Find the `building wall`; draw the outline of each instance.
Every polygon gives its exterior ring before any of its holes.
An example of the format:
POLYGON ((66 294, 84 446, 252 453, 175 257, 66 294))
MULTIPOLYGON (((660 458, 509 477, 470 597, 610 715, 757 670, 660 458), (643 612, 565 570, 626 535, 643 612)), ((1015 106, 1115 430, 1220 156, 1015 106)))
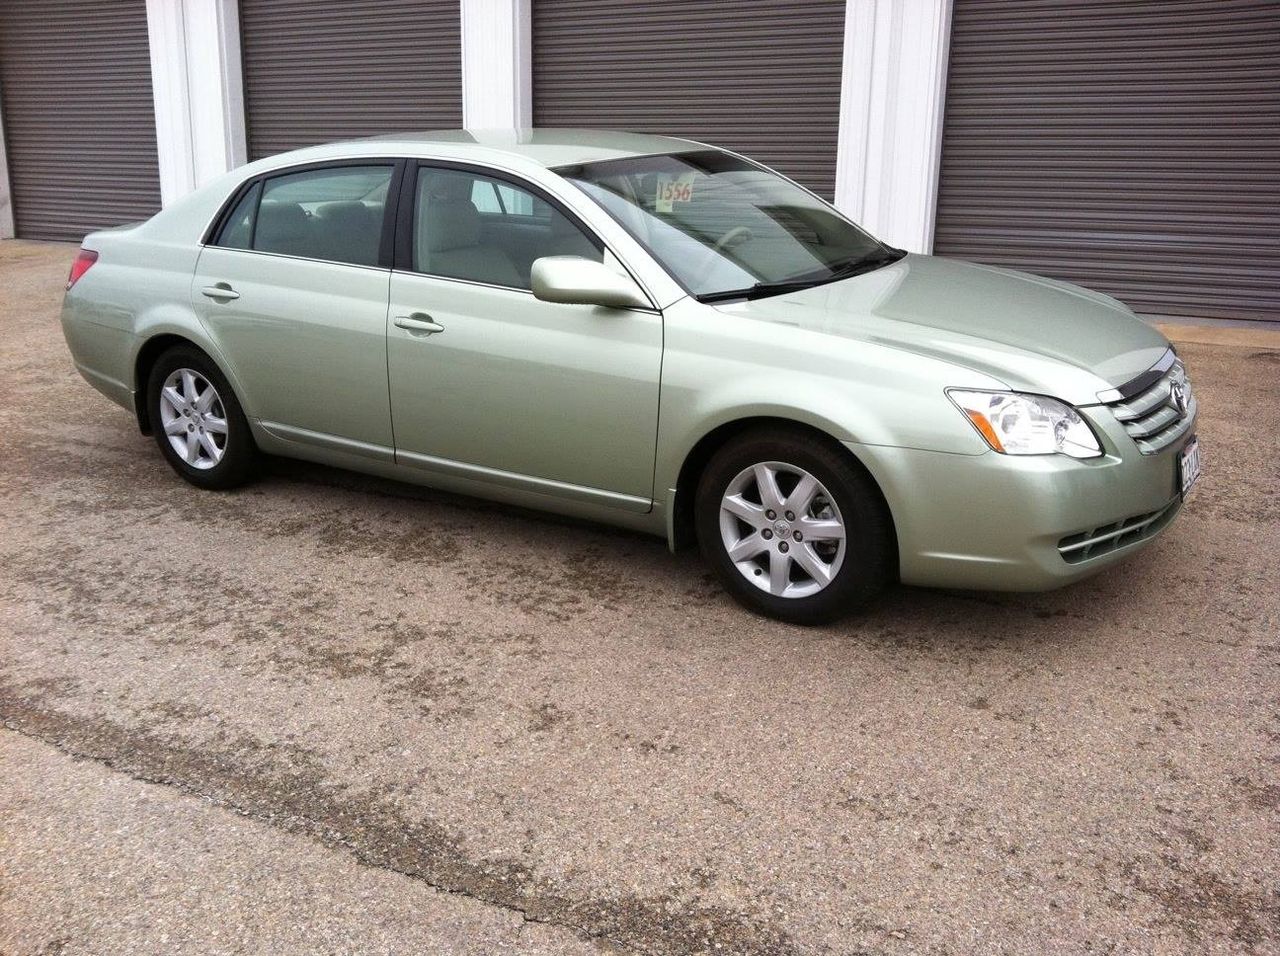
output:
POLYGON ((460 12, 457 0, 346 0, 341 4, 316 4, 311 0, 239 0, 248 158, 256 159, 319 142, 357 138, 416 128, 458 128, 462 122, 460 42, 460 12))
MULTIPOLYGON (((917 0, 773 0, 753 6, 758 19, 737 22, 712 0, 611 0, 581 5, 565 0, 364 0, 340 7, 297 0, 145 0, 161 199, 166 204, 253 157, 309 142, 414 127, 505 128, 567 124, 645 129, 704 138, 778 165, 821 193, 876 236, 912 252, 934 252, 937 221, 944 252, 1085 282, 1154 312, 1276 318, 1274 219, 1280 158, 1276 137, 1280 4, 1266 0, 917 0), (1105 153, 1112 157, 1106 175, 1094 174, 1105 153), (1176 197, 1179 216, 1158 215, 1176 197)), ((15 232, 10 182, 30 172, 0 125, 0 238, 15 232)), ((0 6, 0 32, 17 14, 0 6)), ((122 189, 137 177, 121 166, 122 189)))
POLYGON ((753 0, 751 17, 743 17, 738 6, 714 0, 595 0, 585 12, 581 0, 536 0, 533 11, 533 108, 536 127, 601 128, 686 137, 742 153, 785 174, 830 201, 834 194, 845 5, 827 0, 753 0))
MULTIPOLYGON (((824 94, 838 110, 833 182, 825 180, 821 190, 886 240, 915 251, 930 250, 933 200, 937 174, 936 125, 941 115, 942 73, 951 0, 844 0, 844 34, 835 39, 842 51, 841 75, 833 77, 824 94)), ((259 0, 247 11, 235 0, 147 0, 162 200, 167 204, 256 155, 246 131, 245 60, 259 54, 243 45, 242 15, 258 15, 259 0)), ((462 124, 474 128, 533 125, 534 91, 531 49, 533 0, 460 0, 460 64, 448 68, 460 71, 462 124)), ((0 175, 0 236, 6 232, 7 179, 0 175)), ((423 129, 438 124, 432 111, 424 110, 423 129)), ((4 172, 4 153, 0 149, 0 174, 4 172)), ((308 6, 293 2, 299 13, 308 6)), ((686 113, 697 104, 684 103, 686 113)))
POLYGON ((147 16, 143 0, 122 0, 86 20, 83 5, 73 0, 48 0, 39 4, 0 4, 0 107, 4 120, 4 161, 8 214, 20 234, 43 239, 76 239, 95 228, 148 218, 160 206, 156 134, 153 123, 147 16))
POLYGON ((1058 278, 1111 294, 1144 314, 1242 318, 1280 317, 1280 90, 1280 4, 1263 0, 1161 0, 1038 0, 955 0, 937 219, 937 253, 1058 278))

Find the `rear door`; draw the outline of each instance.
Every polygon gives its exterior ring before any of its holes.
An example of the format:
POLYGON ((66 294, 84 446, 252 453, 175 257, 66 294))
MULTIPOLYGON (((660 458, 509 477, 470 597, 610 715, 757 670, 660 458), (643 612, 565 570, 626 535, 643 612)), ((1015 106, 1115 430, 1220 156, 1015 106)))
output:
POLYGON ((193 304, 207 330, 233 366, 245 394, 245 407, 269 429, 284 438, 390 459, 393 444, 387 386, 386 325, 392 240, 388 196, 395 196, 400 165, 397 161, 364 160, 287 170, 247 183, 199 259, 192 291, 193 304))

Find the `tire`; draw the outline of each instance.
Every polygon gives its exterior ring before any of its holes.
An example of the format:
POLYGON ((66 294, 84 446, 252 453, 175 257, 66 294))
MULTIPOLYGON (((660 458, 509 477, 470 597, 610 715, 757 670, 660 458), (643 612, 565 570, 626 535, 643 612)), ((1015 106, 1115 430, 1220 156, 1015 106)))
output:
POLYGON ((254 475, 257 452, 248 424, 238 400, 225 376, 204 353, 192 346, 177 346, 162 353, 151 369, 147 383, 147 408, 151 429, 162 454, 177 474, 197 487, 212 490, 226 490, 243 484, 254 475), (195 441, 195 452, 180 453, 174 442, 190 450, 189 440, 195 441), (189 402, 186 393, 191 386, 195 388, 196 402, 189 402), (161 397, 167 386, 171 391, 168 397, 161 397))
POLYGON ((890 515, 876 485, 860 464, 831 440, 804 431, 777 426, 754 429, 730 440, 715 453, 702 473, 695 498, 695 522, 700 548, 728 592, 741 604, 758 613, 792 623, 811 625, 833 621, 867 604, 890 582, 894 572, 895 538, 890 515), (775 489, 771 498, 765 492, 761 480, 775 489))

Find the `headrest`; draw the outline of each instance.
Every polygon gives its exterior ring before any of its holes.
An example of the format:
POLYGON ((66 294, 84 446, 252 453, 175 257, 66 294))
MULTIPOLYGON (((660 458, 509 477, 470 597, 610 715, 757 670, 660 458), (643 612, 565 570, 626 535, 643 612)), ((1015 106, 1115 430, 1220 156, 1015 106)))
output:
POLYGON ((433 200, 460 201, 470 201, 475 181, 474 177, 469 174, 449 171, 437 171, 432 173, 429 188, 429 198, 433 200))
POLYGON ((460 201, 432 198, 427 204, 423 222, 427 252, 438 252, 478 245, 480 236, 480 218, 477 209, 469 199, 460 201))
POLYGON ((315 216, 320 219, 334 224, 341 228, 359 228, 368 226, 372 220, 373 211, 358 201, 336 201, 322 204, 316 210, 315 216))
POLYGON ((257 233, 262 236, 264 228, 271 235, 297 236, 306 231, 307 223, 306 214, 300 204, 287 202, 265 201, 259 205, 257 228, 257 233))

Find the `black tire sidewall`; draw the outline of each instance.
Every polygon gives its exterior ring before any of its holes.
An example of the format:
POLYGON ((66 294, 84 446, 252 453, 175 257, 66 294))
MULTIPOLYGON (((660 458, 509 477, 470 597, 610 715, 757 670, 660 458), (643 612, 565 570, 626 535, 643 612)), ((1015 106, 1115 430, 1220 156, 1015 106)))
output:
POLYGON ((701 550, 730 594, 743 605, 765 615, 800 624, 818 624, 833 621, 870 601, 887 585, 891 575, 893 536, 887 509, 872 479, 848 452, 822 437, 784 429, 759 429, 732 439, 713 456, 700 479, 695 504, 695 524, 701 550), (831 492, 846 527, 846 553, 834 581, 817 594, 801 598, 783 598, 769 594, 747 581, 729 558, 721 538, 719 521, 720 503, 727 485, 745 468, 768 460, 799 466, 812 474, 831 492))
POLYGON ((230 383, 208 356, 196 348, 179 346, 165 351, 152 366, 147 384, 148 417, 153 435, 162 454, 175 472, 193 485, 212 490, 222 490, 242 484, 252 476, 256 455, 256 448, 245 416, 230 383), (198 469, 191 466, 176 453, 164 432, 160 410, 160 394, 165 380, 174 370, 188 368, 198 372, 214 385, 223 405, 228 425, 228 441, 222 460, 211 469, 198 469))

